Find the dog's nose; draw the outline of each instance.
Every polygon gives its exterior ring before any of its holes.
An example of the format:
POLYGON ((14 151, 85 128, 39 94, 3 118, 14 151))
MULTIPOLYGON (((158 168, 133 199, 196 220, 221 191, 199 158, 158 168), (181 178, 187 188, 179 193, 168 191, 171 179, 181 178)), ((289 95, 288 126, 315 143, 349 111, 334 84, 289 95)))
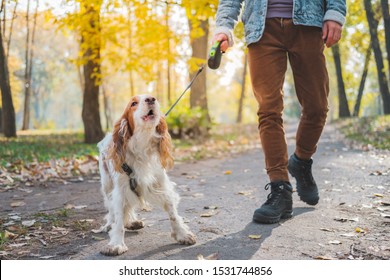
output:
POLYGON ((156 99, 153 97, 149 97, 145 99, 145 102, 149 104, 150 105, 156 104, 155 103, 156 99))

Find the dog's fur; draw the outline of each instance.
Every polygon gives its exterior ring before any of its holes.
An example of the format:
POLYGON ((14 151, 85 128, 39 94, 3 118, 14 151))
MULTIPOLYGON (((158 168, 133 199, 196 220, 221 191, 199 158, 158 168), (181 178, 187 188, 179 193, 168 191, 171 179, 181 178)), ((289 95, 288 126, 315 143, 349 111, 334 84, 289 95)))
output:
POLYGON ((195 236, 184 223, 182 217, 178 216, 177 208, 179 197, 174 190, 174 183, 170 181, 166 171, 173 167, 173 158, 171 154, 171 141, 164 115, 160 111, 159 103, 151 95, 140 95, 132 98, 125 109, 121 117, 115 124, 112 134, 108 134, 98 145, 100 154, 99 161, 99 166, 101 177, 101 187, 105 205, 108 210, 106 217, 106 224, 94 232, 109 231, 110 240, 108 244, 100 253, 112 256, 122 254, 128 250, 124 240, 125 229, 139 229, 143 227, 143 222, 137 220, 134 210, 145 206, 145 202, 160 206, 168 213, 172 228, 172 236, 178 243, 190 245, 197 243, 195 236), (131 190, 129 176, 120 168, 124 162, 133 169, 132 177, 136 180, 136 191, 131 190))

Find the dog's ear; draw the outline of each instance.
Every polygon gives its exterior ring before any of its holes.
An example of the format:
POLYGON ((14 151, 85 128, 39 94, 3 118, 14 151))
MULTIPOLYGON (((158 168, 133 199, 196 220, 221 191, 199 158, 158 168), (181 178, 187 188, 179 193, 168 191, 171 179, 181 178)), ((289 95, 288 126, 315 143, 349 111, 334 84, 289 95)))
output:
POLYGON ((117 172, 122 172, 121 166, 125 162, 126 148, 126 144, 133 134, 133 131, 128 119, 126 118, 126 114, 125 114, 115 123, 112 135, 113 145, 111 149, 111 157, 114 162, 114 167, 117 172))
POLYGON ((156 127, 156 131, 161 137, 159 143, 159 148, 160 160, 163 167, 168 170, 172 168, 174 164, 174 160, 172 154, 172 146, 171 137, 168 131, 168 127, 166 122, 165 117, 161 116, 158 126, 156 127))

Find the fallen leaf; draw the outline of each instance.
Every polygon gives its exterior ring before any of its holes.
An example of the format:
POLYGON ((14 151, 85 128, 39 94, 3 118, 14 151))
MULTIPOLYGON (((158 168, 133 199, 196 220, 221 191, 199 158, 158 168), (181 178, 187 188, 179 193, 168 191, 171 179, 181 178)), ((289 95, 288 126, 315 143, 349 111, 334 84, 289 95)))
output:
POLYGON ((15 248, 23 247, 24 246, 28 245, 28 243, 14 243, 16 244, 11 244, 8 246, 15 248))
POLYGON ((326 228, 320 228, 321 231, 332 232, 334 232, 334 230, 326 228))
POLYGON ((346 218, 334 218, 335 221, 343 222, 347 222, 349 220, 346 218))
POLYGON ((106 239, 104 237, 92 236, 92 239, 99 241, 104 240, 106 239))
POLYGON ((5 229, 4 235, 4 239, 15 239, 18 235, 13 233, 6 230, 5 229))
POLYGON ((384 206, 390 206, 390 202, 385 201, 381 201, 380 204, 384 206))
POLYGON ((336 260, 336 259, 331 257, 325 256, 317 256, 313 259, 322 260, 336 260))
POLYGON ((65 209, 69 209, 67 210, 72 209, 76 208, 75 207, 75 205, 71 204, 70 204, 69 203, 65 205, 64 208, 65 209))
POLYGON ((240 191, 236 194, 241 195, 242 195, 246 196, 251 194, 253 192, 249 191, 240 191))
POLYGON ((226 170, 224 173, 224 175, 228 175, 232 174, 232 171, 230 170, 226 170))
POLYGON ((261 237, 261 235, 249 235, 248 237, 251 239, 260 239, 261 237))
POLYGON ((328 242, 329 244, 338 245, 342 244, 343 243, 338 240, 332 240, 328 242))
POLYGON ((13 201, 15 202, 11 202, 10 206, 13 207, 20 207, 25 205, 27 204, 23 201, 13 201))
POLYGON ((373 195, 374 197, 378 197, 383 198, 384 196, 383 195, 378 193, 374 193, 373 195))
POLYGON ((47 242, 42 239, 37 239, 45 246, 47 246, 47 242))
POLYGON ((201 217, 211 217, 219 213, 220 212, 214 211, 209 211, 211 212, 204 213, 199 216, 201 217))
POLYGON ((381 216, 385 218, 390 218, 390 214, 386 213, 381 213, 381 216))
POLYGON ((216 234, 221 234, 221 230, 220 230, 217 228, 208 227, 206 228, 202 228, 201 227, 200 232, 208 232, 216 234))
POLYGON ((343 233, 345 234, 340 234, 340 236, 347 237, 353 237, 357 236, 353 233, 343 233))
POLYGON ((47 256, 42 256, 38 258, 40 259, 48 259, 56 257, 54 256, 49 255, 47 256))
POLYGON ((34 225, 36 221, 37 220, 25 220, 27 221, 22 221, 22 225, 28 227, 30 227, 34 225))
POLYGON ((359 227, 356 227, 355 230, 355 232, 360 233, 365 233, 365 231, 359 227))
POLYGON ((95 220, 93 219, 82 219, 78 221, 83 222, 91 223, 95 220))
POLYGON ((198 254, 197 257, 198 260, 217 260, 219 255, 218 253, 214 253, 210 255, 206 257, 205 258, 202 254, 198 254))
POLYGON ((381 212, 384 212, 386 209, 382 207, 377 207, 377 210, 381 212))
POLYGON ((215 210, 219 207, 217 206, 205 206, 204 209, 206 209, 209 210, 207 209, 215 210))

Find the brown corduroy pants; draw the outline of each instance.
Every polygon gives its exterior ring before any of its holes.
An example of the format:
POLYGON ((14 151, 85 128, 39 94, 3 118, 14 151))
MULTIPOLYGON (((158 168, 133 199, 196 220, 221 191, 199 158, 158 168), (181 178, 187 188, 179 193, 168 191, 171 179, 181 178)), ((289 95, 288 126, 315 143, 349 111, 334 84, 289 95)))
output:
POLYGON ((292 69, 296 93, 302 109, 300 121, 296 135, 296 145, 295 154, 301 159, 308 160, 315 153, 319 139, 326 121, 328 109, 328 101, 329 83, 324 54, 324 45, 321 28, 293 24, 291 19, 271 18, 266 20, 264 33, 260 41, 248 46, 248 59, 251 78, 254 94, 259 104, 258 114, 260 139, 265 156, 266 169, 271 182, 280 181, 289 181, 287 166, 289 161, 282 116, 283 108, 283 86, 288 59, 292 69))

